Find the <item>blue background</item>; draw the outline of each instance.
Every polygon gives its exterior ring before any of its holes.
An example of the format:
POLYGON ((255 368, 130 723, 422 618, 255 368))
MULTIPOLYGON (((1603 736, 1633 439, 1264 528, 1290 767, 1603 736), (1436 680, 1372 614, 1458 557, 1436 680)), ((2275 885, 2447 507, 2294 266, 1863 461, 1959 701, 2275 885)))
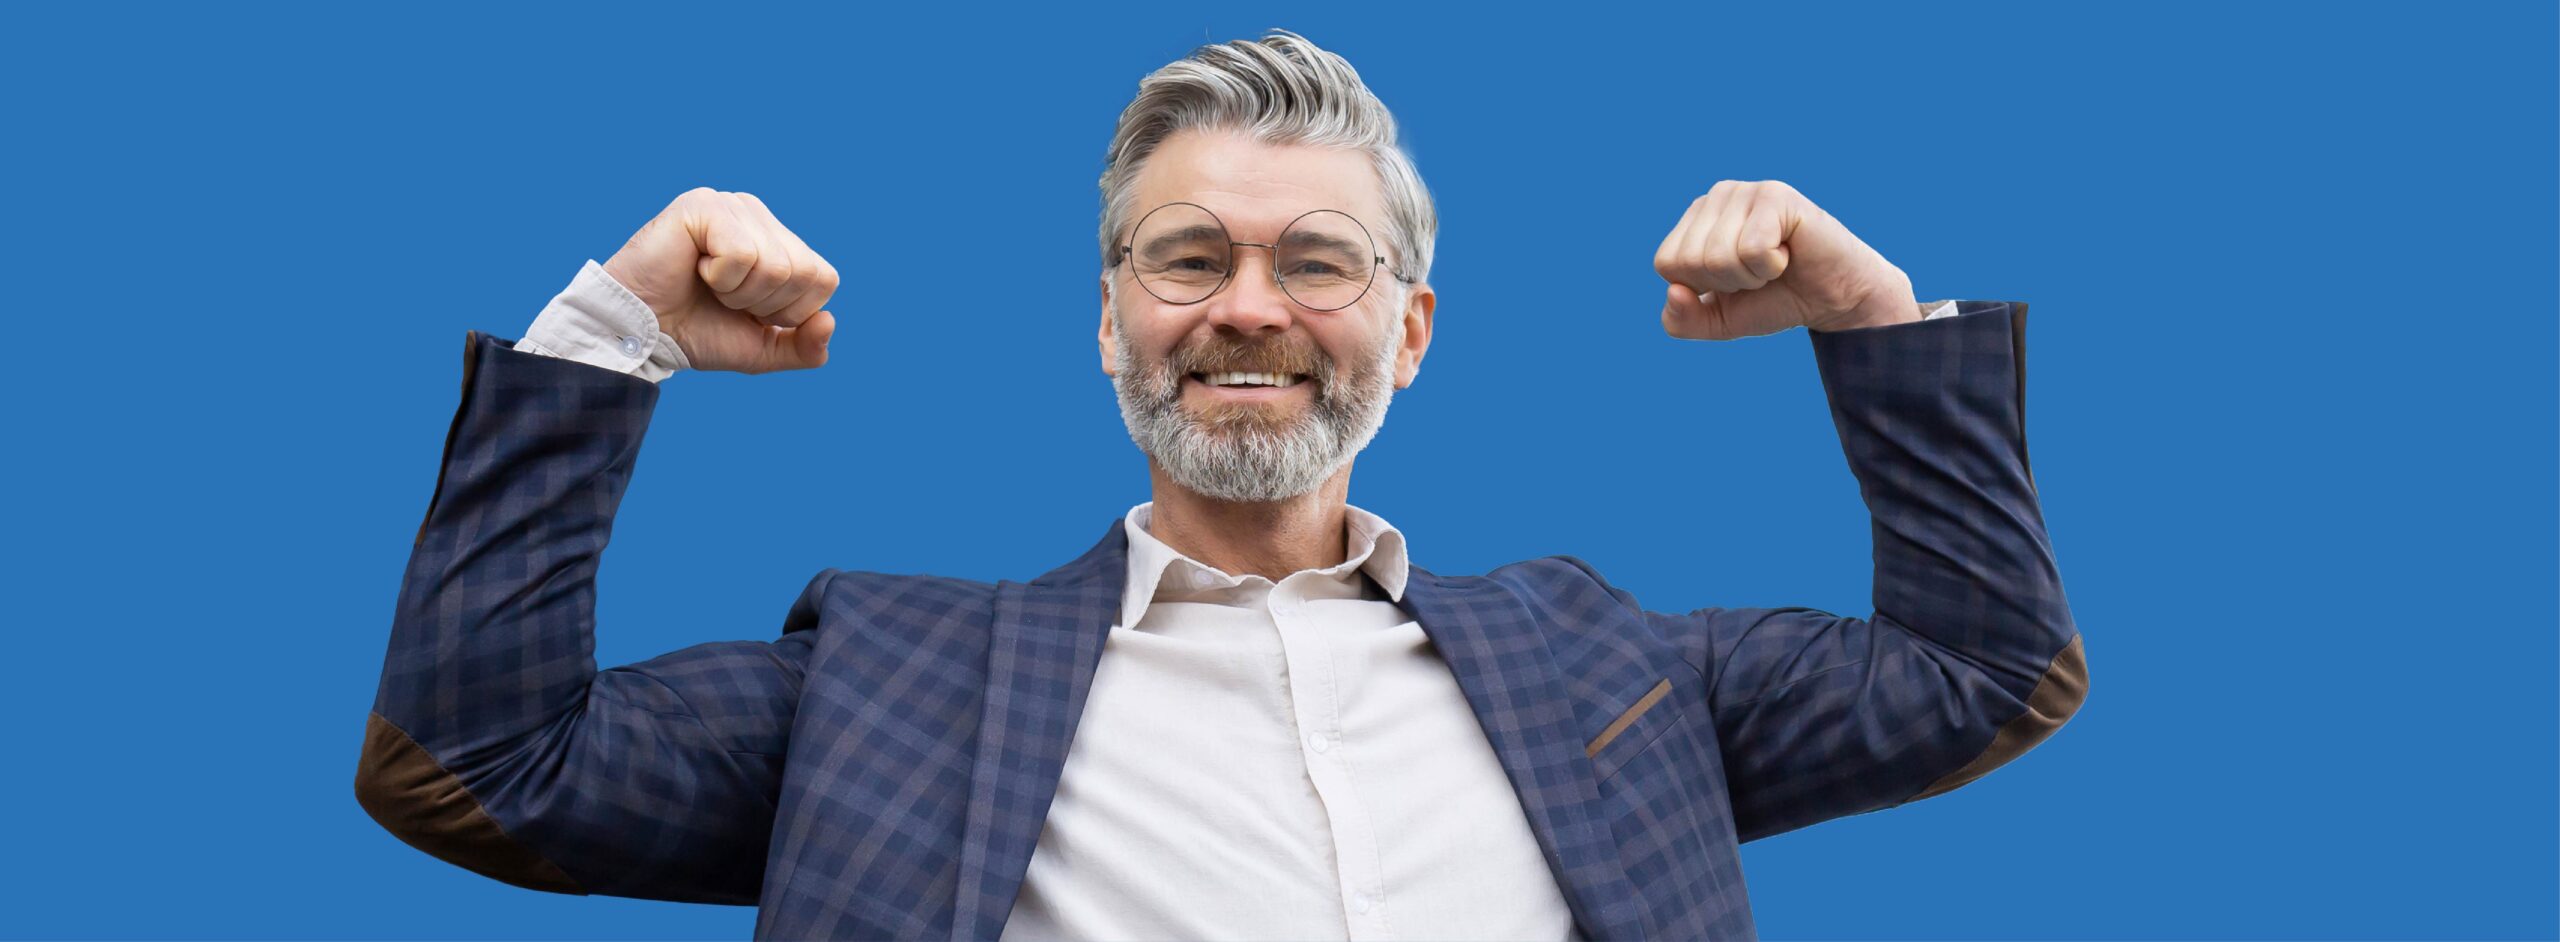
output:
POLYGON ((1949 796, 1754 843, 1743 852, 1761 929, 1770 938, 2551 938, 2555 933, 2555 15, 2546 3, 2393 8, 1707 5, 1625 12, 1090 5, 1044 14, 719 8, 10 9, 0 39, 6 94, 7 440, 8 773, 0 776, 0 934, 66 937, 745 937, 751 910, 545 895, 492 883, 407 849, 364 817, 349 787, 405 555, 434 483, 468 328, 515 336, 550 295, 688 186, 752 190, 850 276, 828 369, 766 376, 684 374, 669 383, 601 578, 599 660, 611 666, 708 639, 770 637, 805 580, 825 566, 1025 580, 1078 554, 1147 489, 1095 355, 1095 180, 1113 119, 1142 74, 1198 45, 1288 26, 1349 57, 1398 115, 1442 213, 1435 345, 1357 471, 1352 499, 1400 525, 1421 564, 1456 574, 1550 553, 1578 553, 1654 609, 1771 603, 1867 612, 1869 534, 1801 333, 1719 345, 1665 338, 1650 253, 1690 199, 1721 178, 1788 180, 1911 274, 1921 296, 2030 301, 2030 441, 2053 540, 2093 667, 2093 697, 2063 733, 2005 770, 1949 796), (1013 236, 993 265, 921 251, 918 240, 988 224, 1013 236), (1530 265, 1510 238, 1566 233, 1530 265))

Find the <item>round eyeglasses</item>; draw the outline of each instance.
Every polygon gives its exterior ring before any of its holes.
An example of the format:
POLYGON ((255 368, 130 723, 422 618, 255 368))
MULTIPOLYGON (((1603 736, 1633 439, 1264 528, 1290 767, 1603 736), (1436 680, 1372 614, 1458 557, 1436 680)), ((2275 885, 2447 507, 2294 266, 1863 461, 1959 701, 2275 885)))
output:
POLYGON ((1232 240, 1222 222, 1206 208, 1187 202, 1172 202, 1152 210, 1137 223, 1114 264, 1128 264, 1139 284, 1151 295, 1169 304, 1184 305, 1201 302, 1224 287, 1235 269, 1233 252, 1240 247, 1264 248, 1273 252, 1273 274, 1280 289, 1295 302, 1315 312, 1347 308, 1365 296, 1377 271, 1384 267, 1399 281, 1412 282, 1386 265, 1366 227, 1347 214, 1333 210, 1314 210, 1301 215, 1284 228, 1276 243, 1247 243, 1232 240))

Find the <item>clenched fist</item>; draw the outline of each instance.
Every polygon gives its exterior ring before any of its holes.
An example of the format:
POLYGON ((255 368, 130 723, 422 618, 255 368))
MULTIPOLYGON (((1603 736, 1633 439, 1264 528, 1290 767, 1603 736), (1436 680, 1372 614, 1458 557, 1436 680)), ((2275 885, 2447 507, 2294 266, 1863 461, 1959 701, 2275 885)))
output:
POLYGON ((660 329, 675 341, 694 368, 756 373, 823 366, 835 322, 825 306, 839 284, 838 272, 785 227, 755 195, 699 188, 683 193, 641 229, 604 265, 605 272, 645 302, 657 314, 660 329))
POLYGON ((1654 269, 1670 283, 1662 320, 1667 333, 1677 338, 1721 340, 1771 333, 1798 325, 1828 331, 1916 321, 1922 317, 1909 277, 1792 187, 1780 181, 1748 182, 1725 180, 1695 201, 1657 251, 1654 269))

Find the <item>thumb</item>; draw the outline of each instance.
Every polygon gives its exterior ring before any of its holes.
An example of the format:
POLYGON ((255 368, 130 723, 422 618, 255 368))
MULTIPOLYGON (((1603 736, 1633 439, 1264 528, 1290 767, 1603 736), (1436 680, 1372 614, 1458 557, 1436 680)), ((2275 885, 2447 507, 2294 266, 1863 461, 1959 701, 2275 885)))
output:
POLYGON ((1776 333, 1802 323, 1799 308, 1791 294, 1773 286, 1744 291, 1697 293, 1681 284, 1670 285, 1664 316, 1665 329, 1674 336, 1687 339, 1726 340, 1776 333))
POLYGON ((823 366, 828 360, 828 346, 836 326, 831 312, 819 311, 794 328, 776 328, 768 330, 765 360, 769 369, 778 370, 805 369, 823 366))
POLYGON ((1667 301, 1662 313, 1663 328, 1671 336, 1684 339, 1715 340, 1731 339, 1734 335, 1728 326, 1722 298, 1712 292, 1703 295, 1681 284, 1667 284, 1667 301))

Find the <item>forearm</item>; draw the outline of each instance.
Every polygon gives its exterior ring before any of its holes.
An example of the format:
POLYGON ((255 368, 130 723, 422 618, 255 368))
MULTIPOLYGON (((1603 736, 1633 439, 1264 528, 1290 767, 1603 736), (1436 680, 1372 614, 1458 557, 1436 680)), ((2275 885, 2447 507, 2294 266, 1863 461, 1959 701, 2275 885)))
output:
POLYGON ((478 755, 531 732, 576 705, 594 676, 594 575, 659 390, 647 381, 515 350, 488 334, 470 333, 463 359, 463 401, 454 416, 435 490, 404 576, 373 710, 436 755, 478 755))
MULTIPOLYGON (((572 817, 538 815, 559 787, 576 788, 579 768, 598 749, 625 751, 635 726, 588 707, 596 683, 592 631, 594 572, 658 390, 651 383, 566 360, 515 352, 504 342, 473 331, 466 339, 462 400, 448 435, 436 490, 416 539, 395 609, 391 636, 355 779, 357 801, 387 830, 425 852, 490 877, 537 889, 574 893, 618 887, 579 836, 597 830, 572 817)), ((634 683, 644 696, 654 685, 634 683)))
POLYGON ((1996 670, 2021 690, 2043 676, 2064 644, 2075 636, 2029 468, 2024 431, 2023 366, 2024 304, 1964 301, 1959 317, 1937 322, 1814 335, 1817 359, 1841 443, 1874 521, 1876 614, 1996 670))
POLYGON ((463 398, 449 434, 437 488, 413 549, 400 594, 375 710, 432 751, 469 753, 518 737, 577 704, 593 677, 594 575, 660 389, 647 382, 565 361, 518 353, 491 336, 474 332, 467 343, 463 398))

